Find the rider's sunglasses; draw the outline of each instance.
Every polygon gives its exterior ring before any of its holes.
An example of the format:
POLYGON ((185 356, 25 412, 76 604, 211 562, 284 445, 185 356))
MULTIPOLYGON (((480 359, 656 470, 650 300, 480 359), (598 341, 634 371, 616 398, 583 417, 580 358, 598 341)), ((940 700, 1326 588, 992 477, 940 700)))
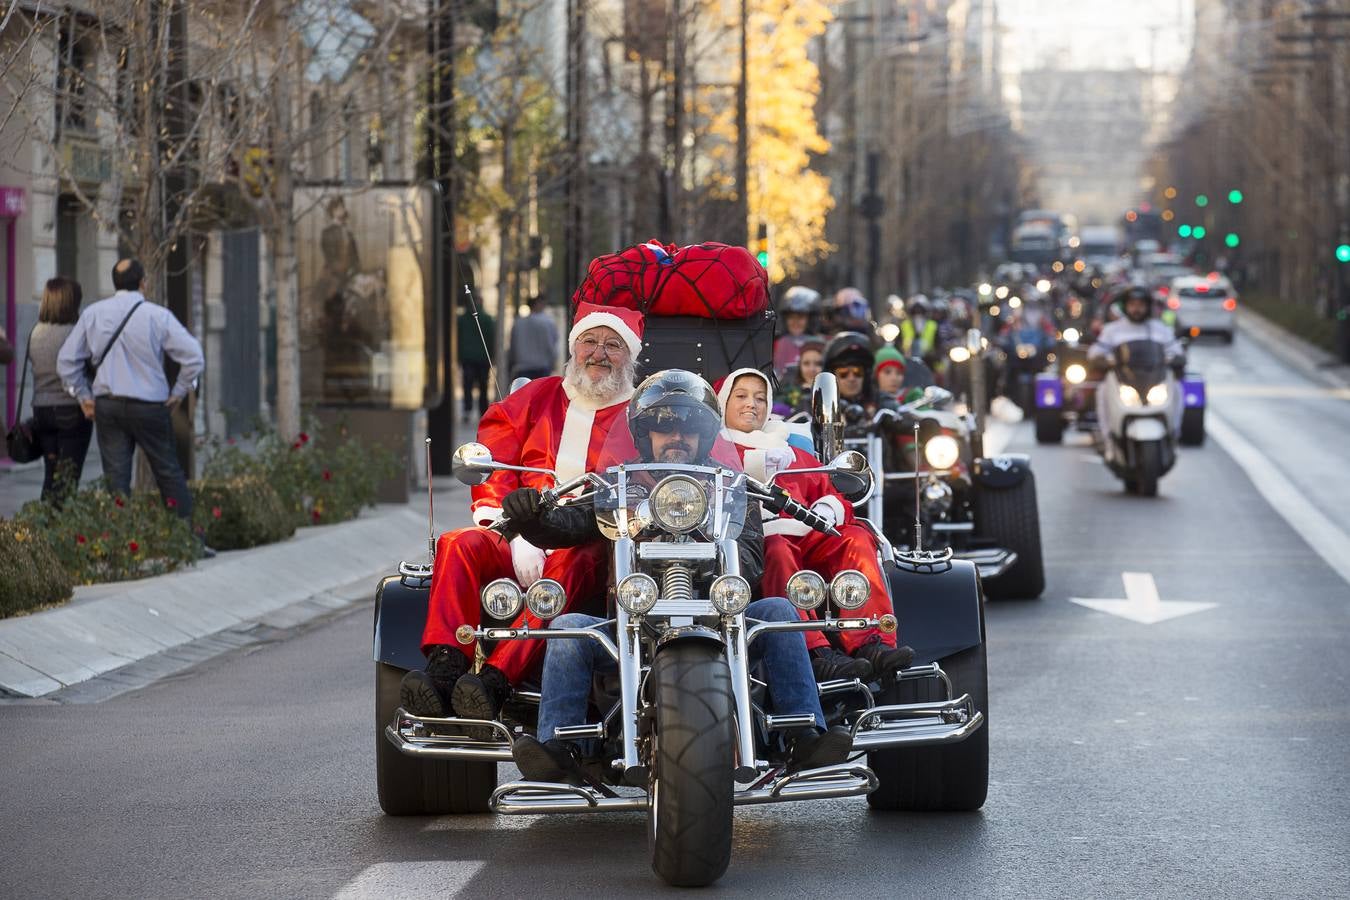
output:
POLYGON ((684 435, 697 435, 697 427, 690 422, 691 415, 687 410, 679 409, 663 408, 656 410, 648 428, 649 432, 663 434, 669 434, 678 433, 684 435))
POLYGON ((855 366, 846 366, 834 370, 837 377, 844 378, 860 378, 864 377, 864 371, 861 367, 855 366))

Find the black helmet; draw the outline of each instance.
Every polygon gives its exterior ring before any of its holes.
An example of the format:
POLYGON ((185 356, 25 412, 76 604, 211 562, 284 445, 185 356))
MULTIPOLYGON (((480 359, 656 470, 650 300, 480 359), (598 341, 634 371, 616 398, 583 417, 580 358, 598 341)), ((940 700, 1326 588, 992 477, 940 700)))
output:
POLYGON ((688 432, 699 434, 699 444, 694 460, 701 461, 708 457, 723 422, 717 395, 705 380, 689 371, 669 369, 653 373, 638 385, 628 407, 628 423, 633 440, 643 459, 650 460, 652 456, 650 433, 664 423, 679 422, 688 432))
POLYGON ((1143 286, 1133 285, 1121 294, 1120 303, 1122 314, 1132 322, 1141 323, 1147 320, 1152 315, 1153 299, 1151 293, 1143 286), (1128 304, 1131 299, 1142 299, 1145 303, 1145 311, 1142 317, 1137 318, 1128 314, 1128 304))
POLYGON ((866 336, 858 332, 841 332, 826 345, 823 357, 823 370, 830 371, 842 365, 857 364, 862 365, 865 373, 871 373, 874 357, 871 342, 866 336))

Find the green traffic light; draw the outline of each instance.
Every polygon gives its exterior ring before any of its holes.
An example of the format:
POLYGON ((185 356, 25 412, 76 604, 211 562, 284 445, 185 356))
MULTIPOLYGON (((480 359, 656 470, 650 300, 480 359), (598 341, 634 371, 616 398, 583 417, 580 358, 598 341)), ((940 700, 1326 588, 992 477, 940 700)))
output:
POLYGON ((1206 194, 1198 194, 1195 199, 1195 205, 1198 207, 1207 207, 1209 200, 1206 194))
POLYGON ((1192 236, 1197 240, 1205 238, 1206 230, 1204 226, 1197 225, 1192 230, 1192 236))
POLYGON ((767 268, 769 261, 769 255, 767 251, 760 251, 757 255, 757 260, 761 266, 767 268))
POLYGON ((1337 246, 1336 251, 1336 257, 1340 262, 1345 263, 1350 262, 1350 244, 1344 244, 1344 243, 1337 246))
POLYGON ((1184 238, 1188 238, 1192 235, 1192 230, 1191 226, 1187 224, 1178 226, 1177 231, 1179 237, 1184 238))
POLYGON ((1228 195, 1228 199, 1231 204, 1240 204, 1244 198, 1242 192, 1237 189, 1232 189, 1228 195))
POLYGON ((1225 244, 1230 248, 1235 248, 1239 246, 1240 242, 1240 238, 1238 234, 1234 233, 1228 233, 1225 237, 1225 244))

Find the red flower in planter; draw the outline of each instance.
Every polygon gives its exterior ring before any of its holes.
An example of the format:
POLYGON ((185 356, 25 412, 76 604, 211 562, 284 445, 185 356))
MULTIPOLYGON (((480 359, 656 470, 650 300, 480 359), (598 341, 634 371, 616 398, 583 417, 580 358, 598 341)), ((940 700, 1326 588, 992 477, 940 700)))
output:
POLYGON ((321 516, 320 511, 316 509, 311 511, 312 520, 316 523, 320 521, 321 516))
POLYGON ((136 554, 139 550, 139 545, 135 540, 128 542, 128 549, 132 554, 136 554))
POLYGON ((212 507, 211 513, 214 519, 218 519, 222 517, 222 513, 221 507, 217 506, 212 507))
POLYGON ((76 542, 81 545, 86 544, 87 540, 85 536, 81 534, 75 536, 76 542))
POLYGON ((322 473, 322 479, 325 481, 331 481, 332 476, 331 475, 331 471, 325 469, 322 473))
POLYGON ((310 438, 307 434, 302 432, 298 436, 299 443, 302 444, 308 443, 310 438))
POLYGON ((177 504, 176 500, 173 498, 166 498, 166 506, 171 509, 176 508, 177 504))
POLYGON ((298 441, 291 445, 291 451, 294 451, 300 449, 302 444, 298 441))
POLYGON ((116 506, 120 508, 124 507, 125 505, 123 498, 121 496, 117 496, 114 500, 116 506))

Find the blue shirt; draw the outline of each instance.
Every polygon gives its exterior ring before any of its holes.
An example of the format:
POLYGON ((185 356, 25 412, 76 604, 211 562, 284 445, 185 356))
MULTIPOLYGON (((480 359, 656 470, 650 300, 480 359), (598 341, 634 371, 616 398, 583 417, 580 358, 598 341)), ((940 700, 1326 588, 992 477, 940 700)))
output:
POLYGON ((151 302, 144 302, 131 317, 115 343, 108 349, 114 333, 135 304, 145 299, 139 291, 120 291, 86 308, 58 353, 57 371, 66 389, 80 401, 96 396, 119 396, 154 402, 166 402, 170 397, 170 389, 163 369, 163 357, 167 355, 181 366, 171 396, 185 398, 205 365, 201 345, 167 308, 151 302), (85 360, 95 361, 106 354, 91 387, 84 372, 85 360))

